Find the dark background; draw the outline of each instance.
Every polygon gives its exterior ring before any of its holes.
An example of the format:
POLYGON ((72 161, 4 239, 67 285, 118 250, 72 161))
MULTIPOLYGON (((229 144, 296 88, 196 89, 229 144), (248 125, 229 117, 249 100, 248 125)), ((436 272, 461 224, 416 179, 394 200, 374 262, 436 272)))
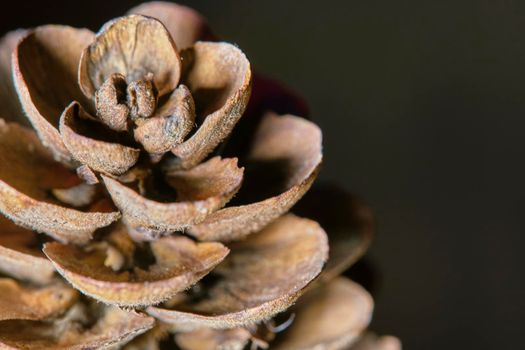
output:
MULTIPOLYGON (((339 183, 364 198, 375 212, 379 232, 366 260, 379 277, 373 328, 381 333, 395 334, 403 340, 405 349, 502 349, 521 348, 525 323, 523 260, 524 165, 525 89, 525 14, 523 2, 506 0, 450 1, 349 0, 345 1, 210 1, 188 2, 207 17, 214 31, 225 40, 237 43, 248 56, 256 70, 285 82, 309 101, 313 118, 324 130, 325 166, 320 179, 339 183)), ((11 1, 9 7, 3 5, 0 17, 0 32, 47 23, 61 23, 97 29, 108 19, 122 14, 138 1, 71 1, 11 1)))

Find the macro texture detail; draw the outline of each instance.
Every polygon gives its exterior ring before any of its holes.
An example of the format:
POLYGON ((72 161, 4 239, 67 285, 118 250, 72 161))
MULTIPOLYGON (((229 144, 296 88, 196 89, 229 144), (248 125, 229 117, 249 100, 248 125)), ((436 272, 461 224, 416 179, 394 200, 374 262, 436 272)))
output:
MULTIPOLYGON (((364 205, 341 191, 322 190, 302 199, 315 181, 323 161, 321 129, 304 115, 298 97, 254 74, 247 56, 235 45, 215 39, 202 16, 188 7, 166 2, 145 3, 106 23, 98 32, 54 24, 10 32, 0 42, 0 164, 0 347, 14 349, 84 349, 113 348, 154 350, 173 347, 188 350, 262 348, 289 349, 350 349, 354 343, 364 349, 380 349, 380 338, 365 332, 373 311, 373 299, 363 287, 340 275, 366 251, 373 231, 371 214, 364 205), (287 110, 271 107, 276 100, 291 101, 287 110)), ((400 348, 394 339, 388 339, 388 349, 400 348)))

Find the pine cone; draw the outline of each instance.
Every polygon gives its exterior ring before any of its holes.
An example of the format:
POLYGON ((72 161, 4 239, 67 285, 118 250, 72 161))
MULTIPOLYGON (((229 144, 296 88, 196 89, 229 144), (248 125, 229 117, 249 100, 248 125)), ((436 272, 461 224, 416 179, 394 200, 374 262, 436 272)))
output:
MULTIPOLYGON (((287 213, 312 186, 322 162, 322 134, 313 122, 290 114, 282 115, 275 102, 281 100, 301 111, 301 103, 295 103, 283 89, 266 94, 259 87, 272 85, 252 74, 249 61, 237 46, 214 40, 202 16, 188 8, 170 3, 152 2, 133 8, 128 15, 107 22, 96 35, 90 31, 55 24, 11 32, 0 42, 0 105, 0 163, 0 235, 0 315, 0 347, 23 349, 81 349, 91 348, 158 349, 162 346, 185 349, 241 349, 247 346, 277 349, 346 349, 358 339, 370 321, 373 305, 371 296, 357 284, 339 275, 363 254, 371 239, 371 217, 366 208, 340 191, 305 198, 296 209, 321 223, 287 213), (250 100, 253 79, 256 90, 250 100), (243 114, 238 130, 233 129, 243 114)), ((367 336, 357 345, 378 348, 373 337, 367 336)))

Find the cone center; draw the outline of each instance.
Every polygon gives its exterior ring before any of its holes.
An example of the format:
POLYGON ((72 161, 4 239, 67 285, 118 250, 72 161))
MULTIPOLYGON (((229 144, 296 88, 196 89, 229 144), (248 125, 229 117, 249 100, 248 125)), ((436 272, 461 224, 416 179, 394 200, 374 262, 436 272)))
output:
POLYGON ((158 91, 155 86, 152 73, 148 74, 141 79, 133 81, 128 83, 122 74, 114 73, 107 79, 97 91, 95 95, 95 104, 98 118, 114 130, 123 131, 128 129, 128 120, 135 121, 139 119, 152 117, 156 109, 158 98, 158 91))

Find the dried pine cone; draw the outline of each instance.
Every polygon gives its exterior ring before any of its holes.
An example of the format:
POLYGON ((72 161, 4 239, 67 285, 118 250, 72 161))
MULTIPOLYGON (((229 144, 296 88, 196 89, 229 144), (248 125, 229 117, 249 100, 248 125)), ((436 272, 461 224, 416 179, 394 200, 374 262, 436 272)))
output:
MULTIPOLYGON (((318 219, 329 234, 315 221, 286 213, 306 193, 316 177, 322 160, 321 130, 311 121, 291 115, 279 115, 272 103, 285 100, 300 111, 302 105, 283 90, 263 91, 274 83, 252 76, 249 60, 238 47, 224 42, 198 41, 213 38, 201 16, 187 7, 155 1, 133 8, 128 15, 107 22, 95 36, 90 30, 51 25, 8 33, 0 43, 0 116, 0 202, 0 254, 0 347, 22 349, 81 349, 90 348, 158 349, 163 346, 184 349, 241 349, 245 346, 278 349, 345 349, 355 343, 369 323, 373 306, 371 296, 357 284, 338 275, 361 256, 369 244, 371 232, 370 216, 366 208, 337 191, 304 199, 298 210, 318 219), (244 112, 247 122, 231 133, 244 112), (254 79, 254 96, 249 100, 254 79)), ((365 336, 357 345, 361 349, 389 349, 399 347, 395 340, 365 336)))

